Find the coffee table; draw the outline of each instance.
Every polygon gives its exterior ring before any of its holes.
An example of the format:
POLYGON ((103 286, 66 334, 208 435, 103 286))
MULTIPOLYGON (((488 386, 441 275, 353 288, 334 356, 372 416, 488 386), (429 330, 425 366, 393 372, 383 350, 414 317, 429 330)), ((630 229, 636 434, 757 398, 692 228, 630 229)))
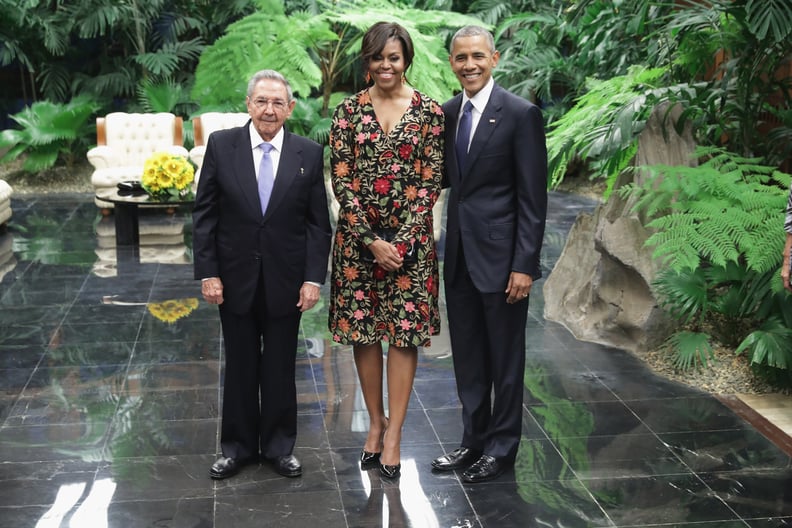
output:
POLYGON ((133 262, 139 263, 140 259, 139 250, 140 243, 139 226, 139 207, 173 208, 194 204, 194 197, 164 201, 154 199, 147 194, 138 194, 120 193, 116 190, 108 194, 96 195, 97 199, 114 204, 114 223, 116 242, 116 247, 119 264, 124 256, 132 258, 133 262))

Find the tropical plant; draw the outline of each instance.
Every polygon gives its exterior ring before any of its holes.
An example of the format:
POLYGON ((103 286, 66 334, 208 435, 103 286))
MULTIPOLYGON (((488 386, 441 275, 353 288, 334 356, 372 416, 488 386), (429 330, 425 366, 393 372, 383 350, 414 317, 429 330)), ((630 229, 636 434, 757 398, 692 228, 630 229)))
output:
POLYGON ((668 98, 674 88, 665 88, 663 80, 666 70, 660 68, 650 69, 634 67, 625 75, 602 81, 590 79, 587 87, 588 91, 580 97, 575 106, 562 117, 551 125, 547 138, 549 185, 554 188, 563 180, 572 161, 580 160, 591 165, 595 175, 607 176, 609 192, 619 173, 626 168, 637 150, 637 139, 654 107, 668 98))
POLYGON ((62 104, 45 101, 38 102, 10 117, 22 128, 18 129, 7 129, 0 132, 0 150, 9 149, 0 158, 0 162, 12 161, 24 153, 26 157, 22 167, 24 171, 35 172, 52 167, 60 158, 70 168, 76 159, 84 156, 88 146, 88 138, 94 135, 93 126, 89 119, 99 107, 98 103, 88 96, 78 96, 69 102, 62 104))
POLYGON ((309 50, 318 41, 336 38, 322 18, 303 12, 294 13, 286 17, 282 2, 275 0, 256 0, 257 11, 228 26, 226 33, 202 54, 195 75, 195 84, 192 91, 193 98, 203 107, 239 104, 245 100, 245 88, 250 77, 264 65, 269 69, 278 70, 288 79, 294 91, 307 98, 313 89, 319 86, 322 78, 321 71, 315 63, 309 50))
POLYGON ((658 66, 659 50, 663 41, 646 37, 662 24, 672 7, 642 0, 632 2, 595 0, 572 2, 561 0, 523 1, 521 7, 512 4, 510 9, 491 1, 477 1, 473 7, 488 7, 487 20, 498 24, 496 34, 497 47, 502 51, 501 63, 494 73, 498 81, 524 97, 542 102, 549 123, 565 113, 573 104, 576 98, 586 91, 587 79, 594 78, 603 80, 627 74, 630 66, 639 65, 651 68, 658 66), (491 20, 494 13, 498 15, 496 20, 491 20))
POLYGON ((415 59, 409 75, 421 91, 438 100, 446 100, 459 86, 448 65, 444 30, 472 23, 480 23, 477 19, 450 12, 413 9, 402 4, 377 0, 320 1, 321 13, 293 12, 286 16, 282 5, 276 0, 257 0, 258 11, 229 26, 227 33, 203 53, 197 70, 193 97, 203 106, 235 104, 245 98, 244 90, 249 77, 264 64, 281 72, 290 82, 295 92, 303 98, 311 97, 321 88, 322 117, 329 115, 331 95, 344 85, 355 86, 357 75, 351 70, 356 61, 363 32, 379 20, 396 20, 409 31, 415 45, 415 59))
MULTIPOLYGON (((634 209, 652 220, 646 225, 655 232, 646 242, 655 247, 654 256, 669 267, 658 276, 653 284, 661 304, 686 327, 666 342, 677 354, 677 365, 681 368, 708 364, 713 340, 750 353, 752 363, 770 370, 792 370, 792 302, 782 289, 778 275, 784 241, 782 212, 787 202, 790 176, 751 158, 745 158, 717 148, 699 148, 696 154, 703 162, 696 167, 651 166, 639 168, 648 175, 643 184, 628 184, 617 190, 623 197, 632 196, 636 198, 634 209)), ((787 372, 788 379, 792 381, 792 372, 787 372)))
POLYGON ((145 78, 157 82, 168 80, 191 83, 193 69, 204 46, 214 41, 230 21, 252 11, 252 2, 248 0, 231 0, 227 2, 194 2, 186 0, 133 0, 122 2, 111 0, 65 0, 55 3, 0 0, 0 10, 4 15, 4 23, 0 31, 0 66, 19 65, 21 83, 26 100, 34 99, 40 94, 53 101, 65 101, 77 93, 89 93, 106 98, 126 98, 134 95, 137 84, 145 78))
POLYGON ((792 52, 792 3, 785 0, 690 0, 685 7, 674 12, 665 30, 674 40, 669 39, 676 75, 681 79, 695 79, 707 81, 704 89, 687 93, 695 97, 681 100, 688 109, 679 124, 691 119, 699 141, 705 144, 725 146, 732 151, 748 157, 761 156, 770 164, 777 165, 789 155, 789 146, 774 141, 767 131, 778 126, 774 134, 789 135, 792 128, 792 117, 789 112, 792 102, 792 72, 788 66, 788 58, 792 52))

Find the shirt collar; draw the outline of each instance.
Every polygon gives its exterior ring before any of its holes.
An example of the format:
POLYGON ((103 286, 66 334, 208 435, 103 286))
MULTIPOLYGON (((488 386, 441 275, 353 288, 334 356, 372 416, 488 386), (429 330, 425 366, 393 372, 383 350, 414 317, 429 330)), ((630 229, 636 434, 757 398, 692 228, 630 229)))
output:
POLYGON ((468 98, 466 93, 463 89, 462 95, 463 93, 462 108, 463 108, 468 100, 472 102, 473 107, 477 110, 479 114, 482 114, 493 90, 494 86, 494 80, 491 76, 484 87, 471 98, 468 98))
MULTIPOLYGON (((266 142, 261 137, 255 128, 252 121, 249 126, 249 132, 252 149, 258 148, 260 144, 266 142)), ((285 135, 283 126, 269 143, 273 145, 274 149, 278 152, 281 152, 285 135)))

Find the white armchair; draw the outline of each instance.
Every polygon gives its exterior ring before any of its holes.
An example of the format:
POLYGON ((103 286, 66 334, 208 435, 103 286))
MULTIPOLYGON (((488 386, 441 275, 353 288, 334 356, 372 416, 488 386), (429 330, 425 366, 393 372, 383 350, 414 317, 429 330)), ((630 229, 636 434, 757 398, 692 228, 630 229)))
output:
MULTIPOLYGON (((164 151, 188 157, 188 153, 182 144, 182 118, 169 113, 143 114, 116 112, 97 119, 97 146, 87 152, 88 161, 95 167, 91 180, 97 196, 107 195, 115 191, 119 182, 130 180, 140 181, 146 159, 155 152, 164 151)), ((111 208, 112 204, 97 198, 96 203, 100 208, 111 208)))
POLYGON ((0 230, 2 230, 2 226, 4 226, 10 218, 12 214, 12 211, 10 205, 10 201, 13 191, 9 184, 5 180, 0 180, 0 230))
POLYGON ((205 154, 206 143, 208 142, 209 135, 216 131, 241 126, 245 124, 249 118, 249 114, 242 112, 236 113, 208 112, 197 117, 193 118, 194 139, 195 147, 190 150, 189 154, 190 158, 196 166, 194 185, 197 186, 200 175, 200 171, 205 154))

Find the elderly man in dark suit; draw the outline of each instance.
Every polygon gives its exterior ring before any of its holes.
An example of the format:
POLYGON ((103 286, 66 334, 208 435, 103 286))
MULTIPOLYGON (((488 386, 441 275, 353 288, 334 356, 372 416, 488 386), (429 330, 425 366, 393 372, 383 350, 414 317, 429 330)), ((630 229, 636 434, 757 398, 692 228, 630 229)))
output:
POLYGON ((266 69, 255 74, 248 85, 246 102, 250 120, 245 126, 213 133, 209 138, 193 211, 194 278, 202 280, 202 294, 207 302, 219 305, 225 348, 225 369, 221 437, 222 456, 211 466, 210 477, 220 479, 234 475, 243 465, 263 459, 269 461, 280 475, 291 477, 301 476, 302 466, 293 453, 297 429, 295 370, 297 340, 301 313, 312 308, 319 298, 320 285, 326 277, 331 231, 323 175, 323 148, 313 141, 291 133, 283 126, 296 104, 288 82, 280 73, 266 69))
POLYGON ((541 276, 540 259, 547 205, 547 157, 542 117, 538 107, 495 84, 491 75, 499 60, 492 35, 481 27, 469 26, 459 30, 452 39, 449 61, 464 91, 443 105, 446 121, 446 183, 450 185, 444 271, 449 327, 458 395, 462 404, 463 434, 460 448, 433 460, 432 465, 438 471, 464 469, 462 480, 473 483, 493 479, 514 463, 521 436, 526 321, 529 295, 533 282, 541 276))

